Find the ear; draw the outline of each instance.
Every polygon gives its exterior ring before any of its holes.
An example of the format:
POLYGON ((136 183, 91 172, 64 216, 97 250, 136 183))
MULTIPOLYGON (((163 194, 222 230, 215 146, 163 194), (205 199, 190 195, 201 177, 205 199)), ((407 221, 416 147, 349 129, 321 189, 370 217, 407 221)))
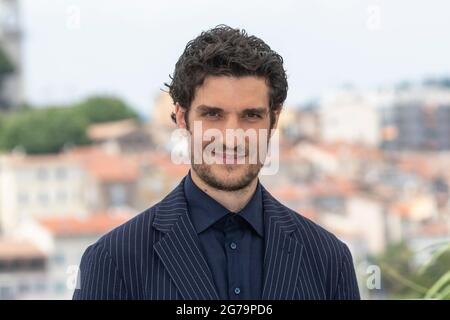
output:
POLYGON ((187 129, 187 126, 185 118, 185 114, 187 110, 178 103, 176 103, 175 107, 175 111, 176 121, 178 128, 183 129, 187 129))

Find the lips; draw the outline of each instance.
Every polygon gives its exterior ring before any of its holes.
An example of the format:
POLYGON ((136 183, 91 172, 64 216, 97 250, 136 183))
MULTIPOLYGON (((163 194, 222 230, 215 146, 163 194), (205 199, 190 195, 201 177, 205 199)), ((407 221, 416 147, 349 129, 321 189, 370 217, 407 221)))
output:
POLYGON ((223 152, 214 152, 213 150, 212 155, 216 158, 224 160, 222 161, 224 162, 228 161, 228 162, 232 161, 236 161, 239 159, 245 158, 245 154, 241 154, 234 152, 228 153, 230 152, 221 153, 223 152))

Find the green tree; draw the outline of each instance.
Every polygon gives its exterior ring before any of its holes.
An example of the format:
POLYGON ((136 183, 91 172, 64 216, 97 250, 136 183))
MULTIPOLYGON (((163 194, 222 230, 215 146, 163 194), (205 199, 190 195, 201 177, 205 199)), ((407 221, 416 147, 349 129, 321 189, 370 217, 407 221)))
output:
POLYGON ((6 76, 14 71, 14 66, 7 56, 3 49, 0 46, 0 110, 5 109, 6 105, 4 100, 2 96, 3 90, 3 83, 6 76))
POLYGON ((7 56, 3 49, 0 46, 0 82, 3 78, 3 77, 10 73, 14 71, 14 66, 7 56))
POLYGON ((3 132, 0 139, 0 144, 5 150, 10 150, 18 146, 22 147, 29 153, 52 153, 60 151, 66 145, 72 144, 79 145, 86 144, 89 142, 86 136, 85 131, 87 124, 86 119, 69 108, 46 108, 48 109, 27 111, 11 115, 5 120, 3 132))
POLYGON ((94 96, 89 98, 75 106, 78 112, 80 112, 87 120, 89 124, 95 123, 112 121, 131 118, 138 119, 138 114, 123 101, 115 97, 109 96, 94 96))
POLYGON ((118 120, 131 118, 138 119, 137 113, 120 99, 108 96, 104 97, 100 96, 96 96, 85 100, 72 106, 50 107, 44 108, 35 108, 25 105, 17 111, 6 114, 0 119, 0 150, 5 150, 9 151, 18 146, 23 147, 27 153, 50 153, 59 152, 66 145, 82 145, 90 143, 86 135, 86 130, 89 125, 93 123, 118 120))
POLYGON ((371 262, 380 266, 382 274, 382 286, 384 291, 392 298, 404 299, 415 298, 419 299, 423 298, 450 299, 450 244, 443 244, 426 248, 421 252, 414 252, 404 243, 390 244, 383 254, 368 258, 371 262), (428 261, 421 266, 415 265, 415 259, 419 254, 428 252, 431 255, 428 261))

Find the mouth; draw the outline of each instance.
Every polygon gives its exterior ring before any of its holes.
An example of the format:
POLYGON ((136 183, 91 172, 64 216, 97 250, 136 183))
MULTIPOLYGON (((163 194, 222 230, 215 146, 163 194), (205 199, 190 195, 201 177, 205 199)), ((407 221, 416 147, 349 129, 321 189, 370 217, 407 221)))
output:
POLYGON ((246 158, 245 153, 229 152, 218 152, 212 151, 211 155, 217 159, 217 160, 221 160, 224 163, 228 163, 226 164, 232 163, 236 163, 238 160, 246 158))

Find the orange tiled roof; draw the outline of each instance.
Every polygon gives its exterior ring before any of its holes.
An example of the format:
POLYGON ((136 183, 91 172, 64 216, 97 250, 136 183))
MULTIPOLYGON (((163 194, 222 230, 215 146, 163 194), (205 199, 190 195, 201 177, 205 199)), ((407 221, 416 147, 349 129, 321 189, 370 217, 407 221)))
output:
POLYGON ((83 164, 93 176, 102 181, 133 181, 137 179, 139 174, 139 164, 134 159, 122 154, 109 153, 99 147, 91 146, 81 147, 73 149, 67 153, 67 157, 71 159, 75 159, 83 164))
POLYGON ((373 147, 342 142, 330 143, 325 143, 321 142, 323 143, 314 144, 314 146, 332 155, 338 155, 343 152, 348 153, 357 158, 359 157, 364 158, 380 159, 382 156, 382 152, 378 149, 373 147))
POLYGON ((398 164, 398 166, 401 170, 415 173, 422 177, 427 178, 431 178, 435 173, 437 168, 433 164, 428 161, 424 159, 416 158, 405 158, 400 160, 398 164))
POLYGON ((168 176, 182 177, 187 174, 187 173, 191 165, 179 164, 175 164, 171 159, 170 154, 163 152, 150 151, 146 151, 138 154, 130 155, 134 160, 142 166, 144 165, 157 167, 160 170, 165 172, 168 176))
POLYGON ((32 243, 29 241, 24 241, 26 240, 21 241, 13 239, 0 239, 0 260, 22 259, 27 258, 40 258, 45 257, 45 254, 40 250, 32 243))
POLYGON ((332 177, 330 177, 322 181, 317 181, 307 186, 307 188, 311 196, 332 195, 336 194, 337 195, 348 196, 354 194, 357 190, 357 188, 353 182, 347 179, 332 177))
POLYGON ((88 137, 93 140, 102 140, 113 139, 127 134, 137 129, 136 122, 132 119, 127 119, 123 120, 109 122, 93 124, 88 127, 87 132, 88 137))
POLYGON ((405 202, 397 202, 393 204, 391 208, 394 213, 400 217, 407 217, 410 215, 411 211, 411 205, 405 202))
POLYGON ((428 236, 450 236, 450 225, 447 224, 443 222, 438 222, 440 223, 432 223, 425 225, 419 230, 419 234, 421 235, 428 236))
POLYGON ((93 214, 85 218, 72 216, 62 217, 40 218, 38 221, 55 236, 70 236, 93 235, 100 235, 104 234, 127 221, 133 217, 133 215, 126 213, 117 214, 101 213, 93 214))
POLYGON ((296 211, 297 212, 301 214, 303 216, 315 222, 318 217, 318 211, 312 208, 297 208, 296 211))
POLYGON ((271 192, 276 198, 282 201, 290 201, 297 200, 305 198, 306 194, 306 190, 297 186, 289 185, 287 185, 283 187, 279 187, 272 191, 271 192))

